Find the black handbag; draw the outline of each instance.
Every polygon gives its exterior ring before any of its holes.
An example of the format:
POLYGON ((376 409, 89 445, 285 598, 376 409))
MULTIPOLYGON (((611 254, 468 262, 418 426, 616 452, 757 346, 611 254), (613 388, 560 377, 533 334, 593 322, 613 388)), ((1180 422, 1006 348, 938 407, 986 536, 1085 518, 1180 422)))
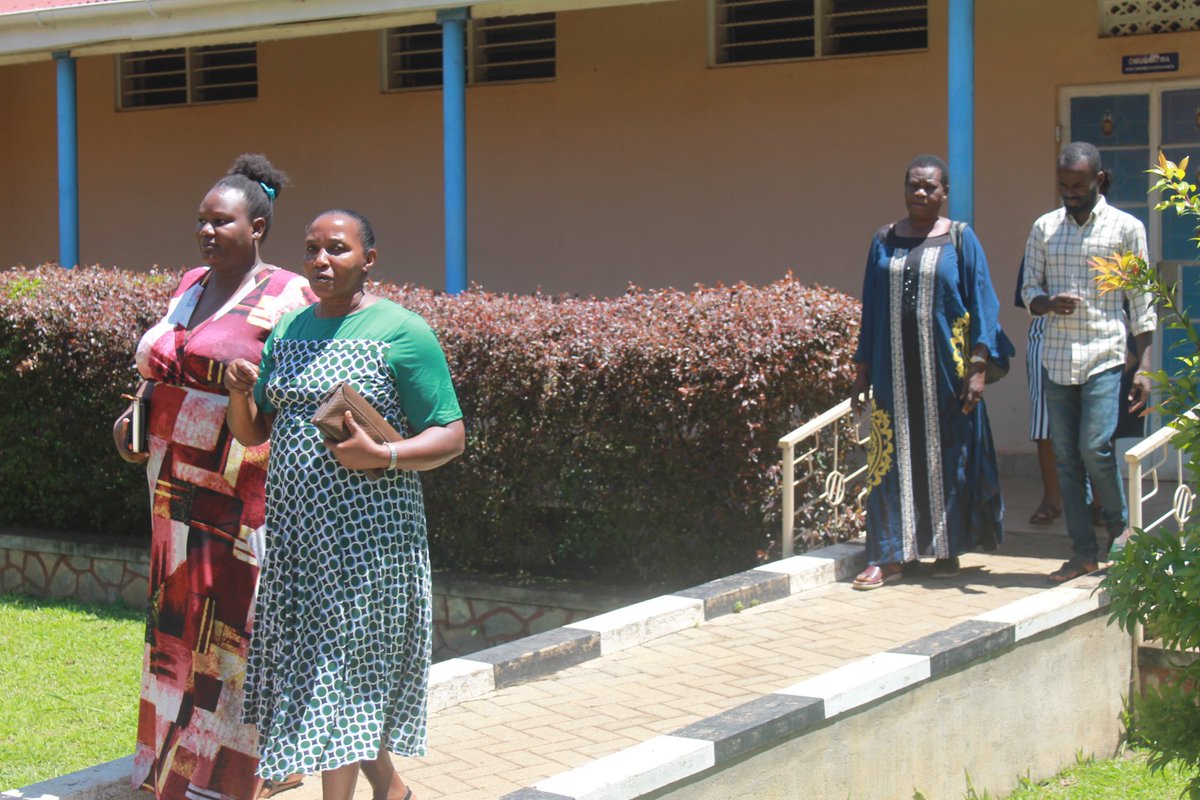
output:
POLYGON ((124 415, 130 420, 126 428, 125 445, 130 452, 137 453, 144 453, 148 451, 148 440, 149 406, 154 383, 150 381, 142 380, 133 395, 122 395, 123 398, 130 400, 130 404, 124 415))

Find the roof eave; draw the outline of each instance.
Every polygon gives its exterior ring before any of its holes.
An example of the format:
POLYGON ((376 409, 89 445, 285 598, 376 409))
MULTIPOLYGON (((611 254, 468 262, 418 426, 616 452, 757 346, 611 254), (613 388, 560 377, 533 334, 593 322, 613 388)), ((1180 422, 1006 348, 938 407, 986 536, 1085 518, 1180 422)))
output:
POLYGON ((474 18, 657 2, 662 0, 477 0, 457 3, 442 0, 309 0, 300 4, 292 0, 113 0, 109 2, 0 14, 0 65, 48 60, 58 51, 80 56, 245 41, 263 41, 314 36, 433 22, 439 9, 469 5, 474 18))

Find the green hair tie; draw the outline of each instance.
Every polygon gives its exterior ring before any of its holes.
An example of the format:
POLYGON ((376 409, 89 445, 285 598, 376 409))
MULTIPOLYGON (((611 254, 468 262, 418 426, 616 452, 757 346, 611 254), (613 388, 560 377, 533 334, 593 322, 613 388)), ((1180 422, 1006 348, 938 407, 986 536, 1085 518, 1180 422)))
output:
POLYGON ((259 184, 267 195, 270 201, 273 202, 276 196, 276 190, 263 182, 259 181, 259 184))

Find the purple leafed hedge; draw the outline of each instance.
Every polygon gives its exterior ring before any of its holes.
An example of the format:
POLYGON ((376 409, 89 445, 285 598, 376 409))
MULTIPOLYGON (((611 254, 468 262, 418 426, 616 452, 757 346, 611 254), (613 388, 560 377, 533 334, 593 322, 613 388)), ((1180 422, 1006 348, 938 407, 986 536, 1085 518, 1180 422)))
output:
MULTIPOLYGON (((449 360, 469 430, 465 456, 424 476, 434 562, 437 567, 488 572, 684 585, 752 566, 779 536, 779 436, 845 397, 852 379, 851 356, 859 318, 858 301, 831 289, 804 286, 789 277, 769 285, 630 292, 614 299, 590 299, 494 294, 476 289, 455 297, 411 286, 379 285, 374 290, 423 315, 438 334, 449 360)), ((112 450, 110 427, 135 379, 131 354, 139 336, 161 313, 179 275, 92 268, 0 271, 0 489, 0 525, 144 535, 149 531, 144 472, 121 461, 112 450)))

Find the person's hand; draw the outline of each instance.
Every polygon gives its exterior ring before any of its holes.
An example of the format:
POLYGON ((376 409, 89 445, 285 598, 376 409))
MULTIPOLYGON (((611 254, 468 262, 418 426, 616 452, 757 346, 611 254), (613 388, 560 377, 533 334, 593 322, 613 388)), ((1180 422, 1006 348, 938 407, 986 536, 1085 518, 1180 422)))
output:
POLYGON ((1072 315, 1082 303, 1083 299, 1080 295, 1064 292, 1051 296, 1049 300, 1050 311, 1060 315, 1072 315))
POLYGON ((225 388, 232 393, 250 394, 259 376, 259 367, 251 362, 243 358, 238 358, 227 365, 224 377, 225 388))
POLYGON ((962 414, 970 414, 977 405, 981 401, 986 383, 985 365, 972 363, 961 391, 960 396, 962 400, 962 414))
POLYGON ((862 412, 866 405, 869 393, 870 387, 869 377, 865 372, 860 370, 856 377, 851 390, 851 403, 853 412, 857 414, 862 412))
POLYGON ((1139 416, 1143 416, 1149 412, 1148 405, 1152 389, 1152 383, 1148 374, 1142 371, 1137 371, 1134 376, 1131 388, 1128 396, 1130 413, 1136 413, 1140 412, 1139 416))
POLYGON ((372 468, 376 469, 386 467, 390 461, 390 451, 385 445, 377 443, 355 422, 350 411, 346 411, 344 415, 345 426, 350 436, 341 442, 326 438, 324 444, 341 464, 349 469, 362 470, 372 468))
POLYGON ((126 443, 130 421, 128 410, 114 421, 113 432, 114 443, 120 457, 128 463, 143 464, 148 460, 149 454, 144 452, 136 453, 128 449, 126 443))

